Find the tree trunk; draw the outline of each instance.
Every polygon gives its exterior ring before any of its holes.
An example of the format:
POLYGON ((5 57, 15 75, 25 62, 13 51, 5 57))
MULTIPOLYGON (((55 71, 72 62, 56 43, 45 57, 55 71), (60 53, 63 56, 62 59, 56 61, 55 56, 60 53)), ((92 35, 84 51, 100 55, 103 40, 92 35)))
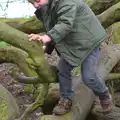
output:
POLYGON ((34 42, 34 41, 29 42, 28 39, 27 34, 24 33, 17 30, 2 22, 0 22, 1 29, 0 30, 0 40, 2 40, 10 44, 23 50, 27 52, 29 56, 26 60, 26 61, 32 68, 33 66, 36 72, 37 72, 39 77, 44 81, 51 82, 55 81, 56 77, 54 76, 57 76, 53 73, 44 56, 44 52, 42 46, 42 44, 40 44, 40 41, 38 45, 37 43, 38 41, 34 42), (7 36, 6 34, 7 32, 7 36))

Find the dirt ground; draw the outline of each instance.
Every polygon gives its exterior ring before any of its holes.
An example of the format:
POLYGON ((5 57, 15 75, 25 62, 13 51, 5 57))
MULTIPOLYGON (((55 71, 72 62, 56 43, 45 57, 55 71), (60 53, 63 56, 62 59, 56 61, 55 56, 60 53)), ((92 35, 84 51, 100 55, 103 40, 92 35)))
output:
MULTIPOLYGON (((28 106, 29 104, 33 102, 32 97, 32 95, 25 92, 25 90, 24 90, 26 86, 25 84, 22 84, 14 80, 8 73, 9 69, 14 66, 16 65, 9 63, 3 63, 1 64, 0 65, 0 84, 1 84, 10 91, 16 100, 17 103, 20 109, 21 114, 23 113, 28 106)), ((52 56, 48 55, 46 55, 46 57, 49 63, 55 65, 58 63, 58 59, 59 59, 55 52, 53 52, 52 56)), ((37 118, 39 118, 40 109, 37 110, 30 116, 28 120, 37 120, 37 118)))

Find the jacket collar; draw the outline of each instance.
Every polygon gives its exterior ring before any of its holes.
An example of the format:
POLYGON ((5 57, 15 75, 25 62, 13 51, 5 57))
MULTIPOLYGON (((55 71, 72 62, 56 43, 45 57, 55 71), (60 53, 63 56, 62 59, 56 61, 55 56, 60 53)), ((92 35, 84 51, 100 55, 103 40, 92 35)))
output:
POLYGON ((58 2, 60 0, 49 0, 48 5, 49 3, 50 10, 52 10, 58 2))

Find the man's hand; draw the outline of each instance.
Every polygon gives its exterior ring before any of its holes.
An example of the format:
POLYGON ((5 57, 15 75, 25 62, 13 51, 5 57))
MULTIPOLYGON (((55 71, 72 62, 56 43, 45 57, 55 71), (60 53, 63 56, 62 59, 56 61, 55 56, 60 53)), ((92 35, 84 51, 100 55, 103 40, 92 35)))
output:
POLYGON ((44 43, 46 43, 50 41, 51 41, 51 39, 48 35, 44 35, 34 34, 30 34, 29 36, 28 34, 29 40, 29 41, 36 40, 40 41, 44 43))

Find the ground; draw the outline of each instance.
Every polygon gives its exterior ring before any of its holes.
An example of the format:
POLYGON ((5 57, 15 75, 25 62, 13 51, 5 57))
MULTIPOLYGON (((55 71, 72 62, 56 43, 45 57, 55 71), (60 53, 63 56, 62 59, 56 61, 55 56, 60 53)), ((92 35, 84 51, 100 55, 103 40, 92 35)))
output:
MULTIPOLYGON (((8 70, 12 67, 16 65, 9 63, 3 63, 1 64, 0 65, 0 84, 1 84, 10 91, 16 100, 17 103, 20 109, 20 113, 22 114, 25 110, 28 105, 33 102, 32 97, 32 95, 25 92, 24 88, 27 86, 24 84, 22 84, 16 81, 8 74, 8 70)), ((47 58, 49 63, 55 65, 57 64, 59 58, 58 57, 54 51, 52 55, 53 56, 47 55, 46 54, 46 58, 47 58)), ((28 120, 35 120, 40 117, 38 116, 40 115, 39 112, 40 111, 39 109, 37 110, 32 114, 28 120)))

